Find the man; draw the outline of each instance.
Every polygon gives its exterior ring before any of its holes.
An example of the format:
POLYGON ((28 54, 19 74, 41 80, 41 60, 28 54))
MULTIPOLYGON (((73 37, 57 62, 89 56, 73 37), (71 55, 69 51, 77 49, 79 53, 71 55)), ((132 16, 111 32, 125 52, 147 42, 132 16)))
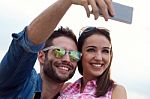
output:
POLYGON ((109 11, 113 16, 114 12, 112 11, 111 0, 57 0, 57 1, 40 14, 37 18, 32 21, 30 25, 26 27, 23 31, 17 34, 13 34, 13 39, 8 51, 2 60, 0 64, 0 99, 17 99, 15 98, 22 99, 30 99, 39 97, 43 99, 50 99, 57 95, 59 91, 62 87, 64 82, 72 77, 73 74, 76 67, 77 62, 80 57, 80 53, 77 52, 76 41, 69 36, 65 36, 67 32, 72 35, 72 32, 68 29, 61 28, 55 31, 54 30, 61 19, 66 12, 72 4, 81 5, 85 8, 88 18, 91 13, 87 5, 91 5, 92 9, 92 13, 95 17, 96 20, 99 17, 98 8, 102 8, 102 13, 106 21, 109 18, 108 13, 109 11), (37 74, 33 68, 37 57, 38 52, 38 57, 40 64, 40 74, 37 74))
POLYGON ((42 90, 42 97, 44 98, 48 95, 49 95, 48 97, 52 96, 57 94, 63 85, 64 82, 68 80, 74 75, 76 67, 77 67, 77 62, 80 58, 81 54, 77 50, 77 42, 76 37, 73 33, 69 28, 64 28, 62 27, 57 30, 54 31, 54 32, 45 43, 45 48, 41 51, 38 53, 38 57, 40 64, 40 72, 42 80, 42 85, 43 83, 42 90), (46 90, 43 90, 44 89, 46 90))

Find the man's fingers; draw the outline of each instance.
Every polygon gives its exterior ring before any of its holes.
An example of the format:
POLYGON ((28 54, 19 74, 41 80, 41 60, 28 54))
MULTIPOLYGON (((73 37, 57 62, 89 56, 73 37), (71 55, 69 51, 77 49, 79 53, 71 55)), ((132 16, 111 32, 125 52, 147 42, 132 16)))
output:
POLYGON ((101 10, 102 15, 104 18, 106 22, 109 18, 109 14, 108 10, 107 5, 104 0, 96 0, 97 2, 97 4, 101 10))
POLYGON ((110 16, 114 16, 115 14, 115 13, 112 2, 111 0, 105 0, 105 2, 106 2, 109 13, 110 16))
POLYGON ((72 4, 81 5, 84 7, 88 18, 89 16, 90 18, 90 10, 88 4, 88 0, 71 0, 72 2, 72 4))
POLYGON ((111 0, 71 0, 72 2, 72 4, 81 5, 85 8, 87 15, 87 17, 90 17, 91 12, 92 12, 93 16, 94 14, 95 19, 98 19, 100 11, 101 11, 102 16, 103 16, 106 21, 111 17, 109 16, 114 16, 115 12, 113 7, 112 2, 111 0), (91 5, 92 11, 90 11, 89 5, 90 7, 91 5))
POLYGON ((87 15, 87 17, 90 17, 90 10, 88 6, 88 3, 86 1, 83 5, 86 11, 87 15))
POLYGON ((99 14, 99 9, 97 5, 95 0, 89 0, 89 4, 91 5, 92 9, 92 13, 94 16, 96 21, 97 18, 98 20, 99 14))

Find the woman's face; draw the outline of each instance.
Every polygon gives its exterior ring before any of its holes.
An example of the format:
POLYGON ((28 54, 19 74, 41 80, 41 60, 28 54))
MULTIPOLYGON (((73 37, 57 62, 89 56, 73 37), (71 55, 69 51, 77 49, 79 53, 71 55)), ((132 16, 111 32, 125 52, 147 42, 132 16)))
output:
POLYGON ((95 79, 103 73, 109 65, 110 64, 111 56, 111 45, 107 38, 105 36, 97 34, 93 34, 95 35, 92 35, 86 39, 83 45, 82 52, 82 60, 83 72, 83 76, 90 80, 95 79))

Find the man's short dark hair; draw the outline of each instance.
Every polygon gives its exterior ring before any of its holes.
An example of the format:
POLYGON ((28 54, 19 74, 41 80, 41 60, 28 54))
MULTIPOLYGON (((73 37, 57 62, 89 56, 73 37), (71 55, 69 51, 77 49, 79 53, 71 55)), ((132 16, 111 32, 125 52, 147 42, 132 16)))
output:
POLYGON ((62 36, 67 37, 73 40, 77 46, 77 40, 75 35, 72 30, 68 28, 69 27, 63 28, 62 25, 59 29, 54 31, 50 37, 46 40, 45 47, 43 48, 49 47, 47 46, 51 46, 54 44, 52 42, 55 38, 60 37, 62 36))

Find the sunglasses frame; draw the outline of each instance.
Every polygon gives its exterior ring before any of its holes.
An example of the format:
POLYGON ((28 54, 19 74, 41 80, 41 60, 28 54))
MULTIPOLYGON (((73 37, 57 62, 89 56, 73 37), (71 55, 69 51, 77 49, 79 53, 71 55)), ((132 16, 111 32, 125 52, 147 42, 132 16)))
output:
POLYGON ((79 32, 79 36, 81 36, 81 34, 85 32, 89 32, 93 30, 104 30, 108 32, 110 32, 107 28, 103 27, 98 27, 88 26, 86 27, 82 27, 79 32))
MULTIPOLYGON (((74 61, 79 61, 82 55, 79 51, 74 50, 70 50, 68 51, 61 47, 55 46, 51 46, 44 48, 42 51, 52 50, 57 49, 63 49, 65 52, 63 56, 60 56, 61 59, 62 57, 68 53, 68 54, 70 58, 70 60, 72 60, 73 61, 71 57, 73 56, 69 53, 72 51, 73 53, 73 51, 79 54, 72 57, 77 60, 74 61), (79 57, 74 57, 77 56, 79 57)), ((60 58, 59 57, 58 57, 55 55, 54 55, 56 58, 60 58)))

